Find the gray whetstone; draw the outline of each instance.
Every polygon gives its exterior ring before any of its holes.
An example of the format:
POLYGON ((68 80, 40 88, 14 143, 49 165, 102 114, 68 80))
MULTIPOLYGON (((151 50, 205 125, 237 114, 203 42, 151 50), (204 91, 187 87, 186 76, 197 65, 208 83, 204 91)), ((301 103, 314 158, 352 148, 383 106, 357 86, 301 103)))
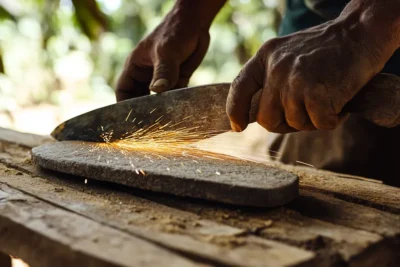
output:
POLYGON ((65 141, 45 144, 32 150, 32 158, 35 163, 44 168, 70 174, 124 185, 137 188, 176 195, 209 200, 238 205, 264 207, 280 206, 293 200, 298 194, 298 185, 299 181, 297 176, 289 172, 257 163, 230 158, 222 160, 204 157, 196 159, 190 157, 177 156, 166 159, 149 159, 139 152, 122 150, 102 144, 103 148, 96 143, 76 141, 65 141), (137 174, 137 170, 143 170, 145 174, 137 174))

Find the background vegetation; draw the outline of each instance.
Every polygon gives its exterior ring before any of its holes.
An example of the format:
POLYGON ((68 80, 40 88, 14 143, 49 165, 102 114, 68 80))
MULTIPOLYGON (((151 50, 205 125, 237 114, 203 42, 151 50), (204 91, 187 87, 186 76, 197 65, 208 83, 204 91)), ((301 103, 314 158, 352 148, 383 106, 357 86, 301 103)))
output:
MULTIPOLYGON (((113 86, 120 72, 126 57, 139 41, 155 27, 170 9, 174 1, 169 0, 0 0, 0 126, 40 133, 47 133, 59 122, 87 110, 114 102, 113 86)), ((192 85, 232 80, 240 69, 241 65, 253 55, 264 41, 275 36, 280 17, 277 8, 277 0, 252 1, 248 0, 231 0, 218 15, 211 29, 212 42, 209 52, 202 65, 191 80, 192 85)))

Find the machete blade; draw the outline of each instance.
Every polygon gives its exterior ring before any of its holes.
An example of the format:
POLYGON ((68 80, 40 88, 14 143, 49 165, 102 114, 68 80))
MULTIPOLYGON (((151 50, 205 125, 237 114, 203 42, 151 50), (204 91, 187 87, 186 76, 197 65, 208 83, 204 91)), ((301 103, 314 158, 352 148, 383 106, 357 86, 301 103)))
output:
POLYGON ((222 83, 203 86, 173 90, 161 94, 145 96, 127 100, 111 105, 91 111, 68 120, 56 127, 51 134, 56 139, 60 141, 67 140, 77 140, 98 142, 113 141, 121 139, 141 129, 147 129, 153 126, 162 127, 163 130, 174 131, 172 130, 185 129, 202 133, 207 133, 204 138, 223 132, 229 131, 230 127, 229 120, 225 112, 226 99, 229 91, 230 83, 222 83))

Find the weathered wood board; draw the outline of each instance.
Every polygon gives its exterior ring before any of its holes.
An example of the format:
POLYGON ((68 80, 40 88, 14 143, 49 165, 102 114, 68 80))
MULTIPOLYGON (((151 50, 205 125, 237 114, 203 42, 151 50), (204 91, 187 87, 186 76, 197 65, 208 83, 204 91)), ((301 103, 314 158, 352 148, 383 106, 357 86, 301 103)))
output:
MULTIPOLYGON (((296 266, 300 263, 310 267, 314 257, 313 253, 279 242, 248 236, 245 230, 213 222, 199 217, 195 218, 189 213, 181 212, 155 203, 155 210, 140 199, 128 194, 123 194, 126 198, 122 199, 111 190, 97 198, 95 206, 92 192, 87 192, 74 189, 69 190, 66 186, 54 188, 54 185, 47 183, 38 177, 34 178, 22 173, 10 171, 6 179, 0 175, 0 185, 5 180, 14 187, 19 188, 23 187, 26 192, 54 205, 59 209, 88 218, 128 235, 148 241, 198 260, 200 264, 207 264, 223 266, 296 266), (122 212, 115 221, 113 211, 122 212), (147 211, 139 210, 146 207, 147 211)), ((36 262, 29 256, 41 254, 35 249, 35 245, 29 242, 32 235, 36 233, 40 239, 43 234, 46 242, 46 230, 33 229, 37 232, 27 234, 20 230, 21 225, 11 231, 16 236, 3 236, 6 240, 15 239, 15 244, 6 244, 4 250, 12 254, 17 255, 29 262, 36 262), (27 243, 28 248, 23 251, 19 251, 19 243, 27 243)), ((55 259, 64 257, 57 254, 58 249, 64 251, 64 240, 56 238, 54 242, 44 248, 49 253, 56 249, 55 259)), ((95 232, 85 237, 91 238, 86 245, 101 255, 102 250, 92 246, 92 235, 95 241, 97 237, 106 235, 95 228, 95 232)), ((75 228, 80 229, 83 221, 75 220, 76 224, 71 226, 71 230, 62 230, 63 234, 73 235, 75 228)), ((87 264, 88 259, 78 257, 77 261, 87 264)), ((0 205, 0 232, 3 215, 3 211, 0 205)), ((52 218, 46 216, 47 223, 51 223, 52 218)), ((58 227, 53 226, 55 232, 61 231, 58 227)), ((36 198, 33 202, 43 202, 36 198)), ((0 240, 0 249, 3 249, 2 244, 0 240)), ((126 245, 118 243, 119 247, 126 245)), ((112 236, 105 236, 106 240, 112 236)), ((67 255, 72 251, 65 251, 67 255)), ((156 252, 154 257, 159 257, 156 252)), ((109 258, 113 255, 105 255, 109 258)), ((132 266, 126 265, 119 263, 123 266, 132 266)), ((136 255, 132 252, 132 256, 136 255)), ((160 266, 156 264, 152 266, 160 266)))
MULTIPOLYGON (((85 184, 85 178, 37 169, 30 160, 29 150, 11 143, 0 142, 0 164, 0 182, 48 204, 83 217, 139 239, 145 240, 198 264, 206 264, 224 266, 377 266, 399 266, 400 234, 399 221, 400 189, 388 186, 364 178, 348 177, 332 173, 288 166, 284 166, 300 176, 300 196, 287 206, 273 209, 257 208, 237 208, 227 205, 175 197, 90 180, 85 184)), ((54 247, 58 246, 56 241, 54 247)))

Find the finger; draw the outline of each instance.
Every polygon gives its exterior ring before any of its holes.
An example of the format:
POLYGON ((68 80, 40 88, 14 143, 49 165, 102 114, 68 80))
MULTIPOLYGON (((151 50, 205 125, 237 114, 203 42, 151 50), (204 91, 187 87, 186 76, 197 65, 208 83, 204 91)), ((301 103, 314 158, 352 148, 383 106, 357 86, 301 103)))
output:
POLYGON ((284 100, 285 106, 285 118, 287 125, 297 130, 303 131, 307 131, 316 130, 316 129, 308 115, 304 102, 304 98, 300 96, 297 96, 293 94, 289 96, 284 100))
POLYGON ((174 59, 166 59, 160 58, 155 60, 153 78, 150 85, 150 90, 154 92, 159 93, 166 91, 175 87, 178 81, 179 75, 179 63, 174 59))
POLYGON ((305 106, 308 114, 313 124, 317 129, 322 130, 334 130, 345 118, 346 120, 347 115, 338 115, 335 111, 333 104, 330 98, 326 94, 326 89, 321 85, 317 84, 312 90, 313 93, 305 95, 305 106))
POLYGON ((205 56, 209 47, 210 39, 208 32, 207 33, 200 37, 196 49, 192 55, 182 64, 181 64, 179 76, 179 80, 176 86, 176 88, 182 88, 187 86, 189 82, 190 78, 201 63, 205 56))
POLYGON ((191 78, 186 78, 180 77, 177 83, 176 88, 173 89, 186 88, 188 86, 190 79, 191 78))
MULTIPOLYGON (((117 86, 116 95, 117 102, 122 101, 127 99, 139 97, 147 95, 150 93, 148 89, 150 84, 149 82, 145 83, 138 82, 138 81, 133 80, 129 82, 130 86, 130 87, 117 86)), ((122 81, 122 79, 119 80, 122 81)))
POLYGON ((122 101, 131 98, 147 95, 150 93, 148 89, 150 82, 152 70, 151 68, 141 68, 131 63, 131 66, 127 66, 121 75, 118 81, 116 89, 116 95, 117 101, 122 101))
POLYGON ((249 122, 249 113, 251 105, 251 101, 254 94, 262 88, 264 77, 265 68, 258 56, 255 56, 245 65, 239 74, 232 83, 229 92, 227 100, 227 104, 226 108, 227 114, 230 120, 232 129, 237 132, 243 131, 247 126, 249 122))
POLYGON ((297 130, 291 127, 286 123, 285 114, 281 102, 279 89, 275 88, 267 83, 263 89, 262 94, 260 100, 259 107, 257 115, 257 121, 262 127, 271 132, 284 134, 285 133, 296 132, 297 130))

